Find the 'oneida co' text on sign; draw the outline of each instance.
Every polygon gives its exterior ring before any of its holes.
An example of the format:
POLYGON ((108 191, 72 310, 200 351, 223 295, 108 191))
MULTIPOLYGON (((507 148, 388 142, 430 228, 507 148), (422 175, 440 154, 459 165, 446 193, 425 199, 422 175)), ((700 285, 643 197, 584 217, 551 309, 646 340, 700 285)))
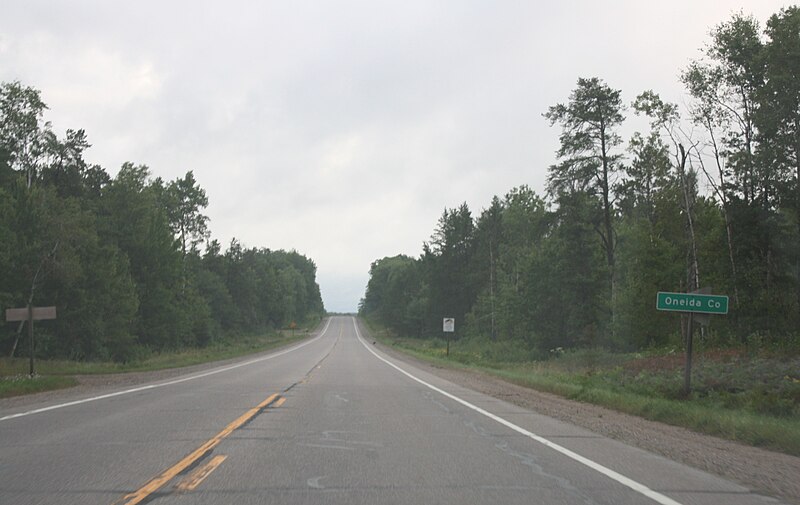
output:
POLYGON ((657 310, 717 314, 727 314, 729 302, 728 296, 720 295, 710 295, 691 293, 658 292, 656 306, 657 310))

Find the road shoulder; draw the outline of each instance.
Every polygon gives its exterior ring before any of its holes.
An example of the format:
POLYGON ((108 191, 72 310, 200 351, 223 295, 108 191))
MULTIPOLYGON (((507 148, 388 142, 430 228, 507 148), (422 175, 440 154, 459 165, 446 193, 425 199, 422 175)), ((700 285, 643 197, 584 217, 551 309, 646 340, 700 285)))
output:
MULTIPOLYGON (((399 361, 405 362, 458 385, 571 424, 738 483, 760 493, 782 499, 790 503, 800 504, 800 458, 749 446, 618 412, 600 406, 574 401, 514 384, 478 371, 459 368, 446 368, 426 362, 376 342, 375 346, 384 353, 399 361)), ((365 325, 359 325, 363 334, 369 333, 365 325)))
POLYGON ((232 358, 176 368, 137 372, 129 372, 105 374, 72 375, 79 383, 73 387, 4 398, 0 398, 0 413, 13 412, 34 406, 68 402, 101 395, 148 384, 161 382, 184 376, 188 376, 247 361, 278 352, 317 336, 323 330, 326 318, 304 339, 294 341, 262 351, 232 358))

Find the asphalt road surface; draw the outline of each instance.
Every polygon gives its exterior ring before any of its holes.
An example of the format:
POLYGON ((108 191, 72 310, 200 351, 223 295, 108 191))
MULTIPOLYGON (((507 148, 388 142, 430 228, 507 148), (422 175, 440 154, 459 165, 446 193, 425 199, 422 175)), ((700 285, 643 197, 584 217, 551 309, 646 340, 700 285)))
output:
POLYGON ((45 404, 0 411, 0 504, 300 504, 604 504, 752 504, 777 503, 730 482, 572 426, 452 384, 380 353, 351 317, 333 317, 312 338, 290 348, 217 369, 63 404, 45 404))

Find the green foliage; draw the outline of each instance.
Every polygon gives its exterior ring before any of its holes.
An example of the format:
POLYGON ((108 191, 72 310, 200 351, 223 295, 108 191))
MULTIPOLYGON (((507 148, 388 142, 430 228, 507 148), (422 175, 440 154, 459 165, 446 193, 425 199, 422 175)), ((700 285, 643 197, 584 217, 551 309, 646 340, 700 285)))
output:
POLYGON ((403 334, 420 337, 425 317, 417 313, 418 309, 414 304, 420 297, 421 266, 419 262, 407 256, 399 255, 395 257, 382 259, 373 263, 370 269, 370 280, 368 284, 365 297, 360 308, 361 312, 374 315, 390 327, 403 334))
POLYGON ((624 107, 621 97, 621 91, 612 89, 597 78, 579 78, 567 105, 559 104, 550 107, 544 115, 552 125, 559 124, 562 128, 559 148, 556 153, 561 163, 549 167, 548 190, 556 199, 560 206, 562 200, 575 200, 580 194, 596 201, 596 218, 589 221, 600 238, 600 243, 606 255, 607 274, 610 281, 608 297, 616 296, 616 235, 614 219, 614 180, 620 169, 621 154, 613 151, 621 145, 622 140, 616 130, 624 121, 624 107))
MULTIPOLYGON (((244 249, 235 239, 224 255, 216 241, 210 242, 204 256, 198 248, 208 237, 208 218, 201 213, 209 201, 191 172, 169 183, 152 177, 148 167, 125 162, 113 180, 101 166, 87 166, 82 153, 90 146, 83 130, 67 130, 64 139, 57 138, 42 118, 45 107, 38 90, 16 83, 0 84, 0 309, 33 305, 56 305, 59 319, 37 325, 37 357, 130 362, 155 352, 207 346, 226 341, 226 336, 251 334, 320 316, 323 311, 314 262, 295 252, 244 249)), ((0 352, 14 355, 24 338, 21 325, 4 325, 0 330, 0 352)))
POLYGON ((429 312, 433 317, 429 324, 432 330, 441 324, 442 317, 452 317, 459 321, 463 320, 465 314, 469 311, 477 296, 477 289, 474 276, 471 268, 475 252, 475 224, 468 206, 465 202, 458 209, 445 209, 429 242, 423 245, 422 266, 427 281, 428 291, 429 312))
POLYGON ((773 345, 794 337, 800 322, 800 155, 797 151, 800 128, 800 67, 800 8, 789 7, 770 17, 763 32, 756 19, 739 14, 713 28, 703 59, 692 62, 680 75, 692 99, 687 108, 690 126, 683 121, 680 106, 665 101, 654 91, 642 91, 631 104, 634 113, 648 116, 651 131, 635 133, 626 146, 617 132, 626 117, 621 93, 597 78, 579 79, 567 102, 549 107, 544 118, 561 128, 556 164, 549 167, 547 200, 523 185, 510 191, 503 200, 496 196, 476 219, 466 206, 445 210, 420 258, 390 257, 374 261, 361 311, 404 336, 440 338, 442 317, 456 317, 456 337, 470 342, 488 342, 524 353, 603 346, 617 350, 632 351, 681 342, 684 325, 677 315, 654 310, 657 291, 689 291, 704 286, 731 297, 731 312, 699 331, 700 338, 726 345, 756 336, 773 345))
POLYGON ((654 297, 656 292, 667 290, 675 291, 680 289, 679 282, 683 274, 682 250, 677 243, 657 231, 648 220, 631 218, 620 227, 619 247, 620 252, 618 257, 621 265, 626 267, 620 269, 619 288, 616 307, 617 313, 614 347, 631 350, 666 344, 672 335, 678 331, 677 321, 674 315, 654 310, 654 297))

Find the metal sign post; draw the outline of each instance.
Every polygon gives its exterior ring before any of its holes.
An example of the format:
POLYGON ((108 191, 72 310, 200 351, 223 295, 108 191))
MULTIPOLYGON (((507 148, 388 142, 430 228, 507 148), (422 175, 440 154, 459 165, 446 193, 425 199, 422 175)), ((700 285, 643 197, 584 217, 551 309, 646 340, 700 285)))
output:
POLYGON ((684 376, 684 393, 688 396, 691 389, 691 374, 693 350, 694 313, 690 312, 688 314, 686 344, 686 354, 684 376))
POLYGON ((29 345, 29 373, 32 378, 34 374, 34 344, 33 321, 38 320, 56 319, 56 307, 52 306, 46 307, 34 307, 30 305, 28 307, 22 308, 6 309, 6 321, 10 322, 27 321, 28 325, 29 345))
POLYGON ((449 357, 449 347, 450 341, 449 334, 454 333, 455 319, 453 318, 443 318, 443 332, 445 333, 446 347, 446 356, 449 357))

